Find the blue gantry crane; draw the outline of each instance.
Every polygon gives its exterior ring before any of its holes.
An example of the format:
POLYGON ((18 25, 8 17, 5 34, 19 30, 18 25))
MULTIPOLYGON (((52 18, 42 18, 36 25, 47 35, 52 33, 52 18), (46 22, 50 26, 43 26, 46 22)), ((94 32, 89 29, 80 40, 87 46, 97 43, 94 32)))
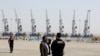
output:
POLYGON ((22 30, 21 19, 19 19, 17 13, 15 9, 14 10, 16 19, 15 20, 17 24, 17 31, 15 35, 16 37, 23 36, 22 30))
POLYGON ((77 37, 78 36, 77 33, 76 29, 77 29, 75 18, 75 9, 74 11, 72 23, 72 32, 71 37, 77 37))
POLYGON ((32 29, 31 27, 32 31, 30 35, 30 37, 34 36, 38 36, 37 32, 36 34, 36 29, 35 18, 34 20, 32 10, 30 10, 31 14, 31 23, 32 27, 31 25, 32 29))
POLYGON ((9 27, 7 18, 5 18, 4 11, 2 9, 2 14, 4 27, 4 30, 2 34, 3 38, 5 36, 9 36, 9 27))
POLYGON ((61 33, 61 37, 67 37, 68 35, 64 33, 64 27, 62 18, 61 13, 61 9, 59 12, 59 32, 61 33))
POLYGON ((84 26, 84 36, 82 37, 86 38, 90 36, 90 12, 92 11, 88 10, 87 13, 87 14, 84 26))
POLYGON ((54 37, 54 35, 55 34, 51 33, 51 29, 50 20, 48 18, 48 14, 46 9, 46 31, 45 36, 52 37, 54 37))

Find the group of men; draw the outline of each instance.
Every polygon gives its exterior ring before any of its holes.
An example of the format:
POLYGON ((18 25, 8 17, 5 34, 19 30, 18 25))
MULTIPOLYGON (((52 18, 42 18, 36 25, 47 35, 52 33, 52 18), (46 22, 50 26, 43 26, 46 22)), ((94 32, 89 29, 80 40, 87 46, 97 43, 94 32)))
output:
POLYGON ((49 37, 43 36, 42 41, 40 44, 40 50, 41 56, 50 56, 48 55, 52 54, 52 56, 63 56, 64 55, 64 51, 65 43, 61 38, 61 33, 57 33, 56 38, 52 43, 50 46, 51 40, 49 39, 47 38, 49 37))
MULTIPOLYGON (((65 43, 61 38, 61 33, 57 33, 56 38, 51 44, 51 38, 50 40, 47 36, 43 36, 42 40, 40 44, 40 50, 41 56, 48 56, 52 54, 52 56, 63 56, 64 55, 64 51, 65 43)), ((14 40, 13 35, 10 35, 10 37, 8 41, 10 49, 10 53, 14 52, 13 51, 14 40)))

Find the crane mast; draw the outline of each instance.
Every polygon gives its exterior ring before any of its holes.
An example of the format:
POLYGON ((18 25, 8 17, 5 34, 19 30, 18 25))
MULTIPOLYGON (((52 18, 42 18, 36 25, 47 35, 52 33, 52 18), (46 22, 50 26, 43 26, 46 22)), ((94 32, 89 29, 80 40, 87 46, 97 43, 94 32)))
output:
POLYGON ((75 36, 76 34, 76 30, 77 28, 75 20, 75 11, 74 9, 73 15, 72 26, 72 35, 75 36))
POLYGON ((63 33, 63 28, 64 28, 61 15, 61 9, 59 12, 59 29, 60 33, 63 33))
POLYGON ((35 19, 33 18, 33 14, 31 9, 30 13, 31 11, 31 19, 32 29, 32 33, 35 33, 36 31, 35 19))
POLYGON ((89 32, 90 28, 90 20, 89 22, 90 18, 90 10, 88 10, 87 13, 85 22, 84 27, 84 35, 85 37, 89 37, 90 31, 89 32))
POLYGON ((8 20, 5 18, 4 11, 2 9, 2 14, 4 26, 4 32, 8 32, 9 30, 8 20))
POLYGON ((51 31, 51 27, 49 19, 48 18, 48 14, 46 9, 46 32, 48 35, 51 31))
POLYGON ((22 32, 22 28, 21 21, 18 17, 16 10, 14 9, 16 21, 17 25, 17 29, 18 33, 21 33, 22 32))

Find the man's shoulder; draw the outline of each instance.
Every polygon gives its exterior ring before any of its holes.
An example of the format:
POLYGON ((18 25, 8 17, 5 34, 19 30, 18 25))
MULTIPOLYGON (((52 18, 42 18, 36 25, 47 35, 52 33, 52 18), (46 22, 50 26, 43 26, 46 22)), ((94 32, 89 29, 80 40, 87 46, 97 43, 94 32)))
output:
POLYGON ((57 42, 57 40, 52 41, 55 42, 57 42))
POLYGON ((65 42, 61 39, 58 39, 57 42, 59 44, 63 44, 65 42))
POLYGON ((44 44, 43 40, 42 42, 41 40, 41 44, 44 44))
POLYGON ((44 45, 44 42, 41 42, 40 45, 44 45))
POLYGON ((59 41, 63 41, 64 42, 62 39, 59 39, 59 41))

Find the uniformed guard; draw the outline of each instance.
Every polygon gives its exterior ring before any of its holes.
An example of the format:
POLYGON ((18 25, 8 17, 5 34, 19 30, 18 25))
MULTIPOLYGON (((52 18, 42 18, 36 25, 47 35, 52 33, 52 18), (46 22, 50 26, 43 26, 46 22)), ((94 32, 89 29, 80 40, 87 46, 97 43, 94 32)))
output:
POLYGON ((11 31, 9 35, 10 37, 8 40, 9 45, 10 49, 10 53, 13 53, 13 50, 14 40, 12 32, 11 31))
POLYGON ((65 46, 65 42, 61 39, 60 40, 61 36, 61 33, 57 33, 56 37, 56 41, 55 39, 51 45, 52 55, 53 56, 63 56, 64 53, 63 50, 65 46))

